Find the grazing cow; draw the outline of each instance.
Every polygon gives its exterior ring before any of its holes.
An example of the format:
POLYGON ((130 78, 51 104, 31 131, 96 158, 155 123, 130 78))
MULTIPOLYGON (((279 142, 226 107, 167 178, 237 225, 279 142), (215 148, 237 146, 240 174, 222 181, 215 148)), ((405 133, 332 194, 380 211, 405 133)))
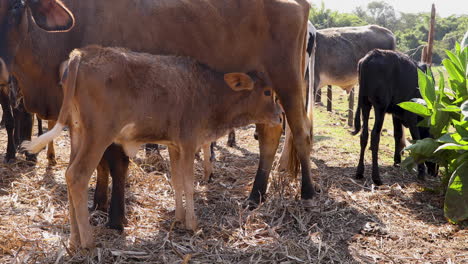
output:
MULTIPOLYGON (((357 65, 359 60, 363 57, 370 51, 377 48, 382 49, 394 50, 396 45, 395 38, 393 34, 390 30, 376 25, 372 25, 357 27, 350 27, 332 28, 317 30, 310 23, 309 30, 310 41, 308 44, 308 54, 312 54, 313 43, 315 40, 315 51, 312 56, 315 58, 312 71, 313 77, 310 81, 313 85, 316 102, 320 102, 320 97, 317 95, 321 87, 328 85, 333 85, 340 86, 349 93, 358 82, 357 65)), ((280 170, 285 170, 289 163, 288 151, 283 151, 278 168, 280 170)), ((352 110, 350 112, 350 120, 352 120, 352 110)), ((350 104, 350 110, 354 106, 350 104)), ((314 106, 310 105, 310 109, 314 106)))
POLYGON ((268 79, 258 72, 242 73, 219 73, 189 58, 173 56, 160 56, 133 52, 117 48, 102 48, 98 46, 90 46, 71 52, 67 68, 62 76, 64 99, 57 125, 49 132, 26 144, 25 148, 34 153, 38 151, 52 139, 60 135, 63 128, 68 124, 71 136, 71 157, 69 166, 65 175, 69 192, 71 223, 71 244, 88 248, 93 245, 93 234, 88 220, 89 216, 87 209, 87 186, 91 176, 106 148, 113 143, 121 144, 127 155, 131 157, 136 155, 140 145, 148 142, 168 145, 171 164, 172 184, 175 190, 176 210, 176 219, 184 223, 187 229, 195 230, 197 226, 193 198, 193 165, 195 153, 202 145, 209 146, 210 142, 229 132, 231 128, 247 125, 253 123, 268 125, 272 124, 277 125, 281 124, 281 108, 274 98, 274 94, 268 79), (186 206, 184 210, 182 197, 185 193, 186 206))
MULTIPOLYGON (((16 76, 23 93, 26 108, 47 120, 57 120, 63 96, 56 73, 61 62, 65 60, 72 49, 82 47, 88 44, 99 44, 105 46, 120 46, 141 52, 189 56, 219 71, 228 72, 248 72, 254 69, 264 72, 281 101, 294 137, 294 146, 302 168, 301 198, 308 206, 315 193, 312 180, 310 164, 311 126, 304 109, 302 83, 305 59, 307 20, 310 6, 306 0, 268 0, 262 1, 240 0, 194 0, 190 1, 174 0, 143 1, 127 0, 102 1, 88 0, 73 1, 62 0, 69 10, 59 1, 49 0, 24 1, 18 0, 0 1, 0 57, 5 58, 5 62, 12 74, 16 76), (69 30, 65 33, 49 34, 41 29, 52 31, 69 30), (115 23, 116 18, 125 18, 125 23, 115 23), (70 28, 74 23, 71 11, 76 19, 76 26, 70 28)), ((106 183, 109 169, 113 179, 109 226, 118 229, 123 229, 124 211, 124 184, 129 162, 121 147, 114 144, 103 154, 103 161, 98 169, 98 182, 106 183)), ((260 162, 249 199, 255 205, 263 200, 267 189, 269 175, 281 134, 281 126, 269 129, 259 123, 260 162)), ((96 191, 96 206, 106 208, 107 186, 98 184, 96 191)))
POLYGON ((365 56, 368 52, 374 49, 394 50, 396 46, 395 38, 392 32, 385 28, 375 25, 367 25, 369 26, 332 28, 318 30, 316 36, 316 45, 314 89, 316 91, 322 87, 328 85, 334 85, 339 86, 348 92, 357 84, 358 80, 357 64, 359 60, 365 56))
MULTIPOLYGON (((370 111, 373 106, 376 119, 371 134, 372 166, 372 180, 377 185, 381 185, 382 183, 379 173, 378 160, 378 151, 381 131, 386 113, 391 113, 393 120, 395 144, 394 162, 398 165, 401 161, 401 152, 404 146, 401 143, 403 139, 403 129, 402 125, 409 128, 412 138, 416 140, 429 137, 429 129, 425 127, 417 127, 418 122, 422 120, 419 116, 403 109, 397 105, 402 102, 409 101, 414 98, 422 98, 418 88, 418 78, 417 71, 418 67, 423 70, 427 69, 425 65, 420 66, 406 55, 395 51, 380 50, 376 49, 368 53, 364 58, 359 61, 359 91, 358 104, 355 117, 355 130, 352 134, 357 134, 361 129, 361 111, 362 113, 362 129, 360 141, 361 149, 359 162, 356 174, 357 179, 363 178, 364 172, 364 153, 367 145, 368 137, 368 123, 370 111)), ((418 178, 423 179, 426 173, 424 164, 418 164, 418 178)))

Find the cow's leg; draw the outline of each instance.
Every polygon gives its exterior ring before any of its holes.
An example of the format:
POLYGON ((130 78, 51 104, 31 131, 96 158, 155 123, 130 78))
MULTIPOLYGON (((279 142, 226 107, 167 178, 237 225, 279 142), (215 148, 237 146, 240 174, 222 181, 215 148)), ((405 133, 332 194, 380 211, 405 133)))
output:
POLYGON ((158 144, 145 144, 145 153, 146 157, 148 157, 152 154, 155 154, 155 152, 158 156, 160 154, 159 152, 159 148, 158 144))
POLYGON ((125 153, 123 149, 120 145, 111 144, 104 153, 104 157, 108 163, 109 168, 112 179, 112 188, 111 201, 109 211, 109 221, 107 224, 108 228, 115 229, 121 231, 123 230, 125 221, 126 223, 125 214, 125 186, 126 178, 128 173, 129 161, 129 157, 125 153))
MULTIPOLYGON (((421 138, 418 127, 417 126, 417 121, 415 117, 415 120, 412 120, 408 123, 412 124, 409 127, 410 133, 412 137, 413 140, 417 140, 421 139, 421 138)), ((425 179, 426 172, 426 168, 424 163, 420 163, 417 167, 418 167, 418 179, 423 180, 425 179)))
POLYGON ((190 147, 184 147, 179 165, 181 167, 180 174, 175 175, 178 177, 181 177, 183 182, 183 188, 185 196, 185 203, 186 207, 185 214, 185 228, 189 230, 195 231, 197 228, 197 218, 195 214, 194 199, 194 170, 193 172, 194 161, 193 157, 195 153, 194 148, 190 147))
POLYGON ((212 143, 208 143, 203 145, 203 160, 204 174, 203 181, 207 182, 211 182, 213 175, 212 171, 213 171, 212 163, 211 158, 211 147, 212 143))
POLYGON ((364 158, 366 147, 367 147, 369 131, 368 127, 368 123, 370 114, 371 106, 366 100, 360 100, 363 101, 361 106, 362 120, 362 126, 360 140, 360 155, 359 162, 357 168, 355 177, 358 179, 362 179, 364 176, 364 158))
MULTIPOLYGON (((55 153, 54 144, 53 141, 49 142, 47 149, 47 157, 49 165, 52 166, 56 165, 57 163, 55 155, 55 153)), ((48 131, 52 130, 56 123, 56 121, 49 120, 48 123, 48 131)), ((40 120, 39 117, 38 120, 40 120)))
POLYGON ((216 145, 216 141, 212 141, 214 142, 211 142, 210 147, 210 153, 211 153, 210 157, 210 161, 213 162, 216 160, 216 157, 214 149, 216 145))
POLYGON ((392 115, 394 132, 394 141, 395 145, 394 160, 394 166, 400 165, 401 161, 401 151, 403 150, 404 146, 403 144, 402 146, 403 134, 403 126, 399 118, 398 118, 394 115, 392 115))
POLYGON ((353 113, 354 106, 355 88, 353 87, 352 86, 349 90, 348 107, 348 126, 352 127, 353 126, 353 122, 354 112, 353 113))
POLYGON ((375 107, 374 105, 375 121, 374 126, 371 133, 371 139, 372 161, 372 179, 375 185, 382 185, 382 181, 380 177, 379 171, 378 158, 378 152, 380 140, 380 134, 383 126, 385 114, 385 109, 384 109, 380 107, 375 107))
POLYGON ((327 87, 327 111, 331 112, 332 110, 332 102, 333 98, 332 87, 333 86, 329 85, 327 87))
POLYGON ((2 107, 3 111, 3 116, 2 120, 4 121, 5 127, 7 131, 7 136, 8 140, 7 145, 7 152, 5 156, 4 161, 8 163, 14 160, 16 155, 16 150, 14 136, 15 123, 11 109, 10 102, 8 95, 4 94, 3 91, 0 91, 0 103, 2 107))
MULTIPOLYGON (((169 157, 170 155, 171 173, 171 178, 172 186, 174 190, 175 200, 175 217, 177 222, 184 223, 185 221, 185 210, 183 206, 183 199, 182 201, 184 187, 183 176, 180 169, 181 155, 180 151, 178 149, 168 145, 169 157)), ((193 161, 193 156, 192 159, 193 161)))
POLYGON ((43 134, 42 119, 37 116, 36 115, 37 120, 38 136, 41 136, 43 134))
POLYGON ((232 147, 236 146, 236 142, 235 131, 233 128, 229 133, 228 135, 228 139, 227 144, 229 147, 232 147))
MULTIPOLYGON (((19 116, 19 121, 18 119, 19 126, 18 130, 19 134, 19 143, 20 145, 22 141, 28 140, 26 141, 31 141, 32 135, 34 116, 33 114, 27 112, 24 107, 23 102, 18 106, 18 108, 17 112, 19 116)), ((37 156, 38 155, 29 153, 25 152, 26 160, 34 162, 38 161, 37 160, 37 156)))
POLYGON ((252 190, 248 199, 249 201, 249 206, 253 207, 257 205, 265 200, 265 194, 267 189, 268 181, 269 176, 281 135, 282 129, 282 125, 274 126, 274 127, 261 124, 257 124, 256 127, 257 127, 260 152, 260 157, 258 169, 255 178, 253 185, 252 190))
POLYGON ((74 210, 74 215, 77 223, 79 234, 81 247, 86 248, 92 248, 94 245, 94 241, 92 229, 89 220, 89 214, 87 205, 88 201, 88 183, 93 171, 97 166, 101 158, 106 147, 105 140, 89 137, 84 137, 81 143, 82 145, 70 165, 66 173, 66 179, 72 206, 70 209, 74 210))
POLYGON ((102 159, 97 167, 97 179, 92 210, 99 210, 107 213, 108 207, 108 195, 109 175, 110 171, 109 170, 108 162, 105 158, 105 153, 102 159))

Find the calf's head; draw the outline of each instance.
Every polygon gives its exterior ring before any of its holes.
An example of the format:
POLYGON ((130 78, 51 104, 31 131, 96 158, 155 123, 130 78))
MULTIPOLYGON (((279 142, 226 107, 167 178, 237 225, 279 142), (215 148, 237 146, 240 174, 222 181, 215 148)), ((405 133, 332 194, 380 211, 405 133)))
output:
MULTIPOLYGON (((223 76, 226 83, 231 89, 237 93, 243 93, 239 100, 239 104, 234 107, 241 107, 242 113, 248 113, 250 123, 254 122, 264 124, 277 125, 282 123, 282 109, 277 100, 274 92, 263 74, 256 72, 252 72, 247 74, 243 73, 228 73, 223 76)), ((234 113, 240 109, 232 109, 234 113)))

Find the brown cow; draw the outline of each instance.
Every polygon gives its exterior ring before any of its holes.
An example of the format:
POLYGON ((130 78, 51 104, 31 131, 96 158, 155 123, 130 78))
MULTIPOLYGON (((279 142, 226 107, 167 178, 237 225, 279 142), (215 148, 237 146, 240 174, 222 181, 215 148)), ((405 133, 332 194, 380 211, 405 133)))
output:
MULTIPOLYGON (((310 201, 314 194, 310 165, 310 123, 306 116, 303 99, 302 82, 304 72, 308 13, 310 7, 306 0, 234 0, 166 0, 146 1, 124 0, 103 1, 87 0, 74 1, 68 0, 63 1, 73 13, 77 23, 68 33, 46 34, 34 24, 34 20, 46 29, 55 30, 65 29, 72 21, 63 20, 64 14, 55 17, 54 12, 61 9, 54 0, 38 0, 34 1, 4 0, 0 2, 0 57, 6 58, 6 64, 17 78, 23 91, 26 106, 29 111, 39 114, 43 119, 57 120, 63 95, 58 83, 57 71, 61 62, 65 60, 72 49, 82 47, 88 44, 99 44, 105 46, 122 46, 136 51, 157 54, 169 54, 189 56, 219 71, 226 72, 248 72, 254 69, 264 72, 281 101, 294 137, 294 142, 302 168, 302 179, 301 196, 304 201, 310 201), (53 19, 32 19, 27 11, 28 7, 34 16, 45 9, 53 19)), ((112 198, 110 209, 110 227, 123 229, 124 203, 124 182, 128 166, 128 159, 120 147, 113 145, 104 155, 104 160, 111 163, 102 163, 98 181, 107 181, 107 174, 101 171, 110 170, 113 174, 112 198)), ((256 204, 264 199, 269 175, 281 134, 281 126, 269 128, 259 124, 260 162, 249 200, 256 204)), ((102 194, 103 201, 101 206, 105 207, 107 186, 97 188, 96 195, 102 194)))
POLYGON ((275 101, 272 88, 260 73, 219 73, 189 58, 172 56, 160 56, 133 52, 117 48, 102 48, 97 45, 72 51, 63 79, 64 98, 57 124, 51 131, 24 145, 28 151, 35 153, 60 134, 66 123, 70 126, 71 142, 71 156, 66 175, 70 204, 71 237, 70 244, 87 248, 92 246, 93 240, 87 207, 87 191, 89 179, 107 147, 113 143, 122 145, 127 155, 131 157, 136 155, 140 145, 148 142, 168 145, 171 164, 172 184, 175 190, 176 212, 176 219, 184 223, 186 228, 195 230, 197 226, 193 198, 193 165, 195 153, 201 147, 227 133, 232 128, 255 123, 267 125, 272 124, 276 125, 281 124, 281 108, 275 101), (183 207, 182 197, 185 193, 186 211, 183 207))

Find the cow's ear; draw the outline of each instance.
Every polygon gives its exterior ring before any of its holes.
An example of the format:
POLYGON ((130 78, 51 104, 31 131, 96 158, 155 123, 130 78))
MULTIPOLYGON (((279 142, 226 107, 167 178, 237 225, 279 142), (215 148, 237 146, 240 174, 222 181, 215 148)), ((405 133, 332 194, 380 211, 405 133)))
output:
POLYGON ((44 30, 51 32, 66 31, 70 30, 74 25, 74 19, 73 15, 64 5, 60 0, 27 0, 27 4, 31 11, 34 20, 37 25, 44 30))
POLYGON ((226 83, 229 87, 235 91, 252 90, 254 87, 254 82, 250 76, 244 73, 228 73, 224 75, 224 79, 226 83))

